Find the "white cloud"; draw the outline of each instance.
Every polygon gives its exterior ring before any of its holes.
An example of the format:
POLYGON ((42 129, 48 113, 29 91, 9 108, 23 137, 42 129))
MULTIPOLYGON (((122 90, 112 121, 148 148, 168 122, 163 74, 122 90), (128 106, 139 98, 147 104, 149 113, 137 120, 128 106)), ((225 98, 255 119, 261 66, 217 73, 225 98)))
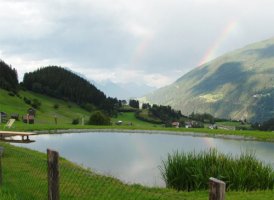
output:
POLYGON ((71 67, 76 72, 86 72, 90 78, 97 80, 111 80, 115 82, 123 82, 138 81, 157 87, 170 83, 184 73, 195 67, 220 36, 228 23, 235 19, 237 26, 218 46, 212 55, 217 56, 226 52, 250 43, 274 36, 274 14, 273 10, 274 0, 245 0, 241 1, 233 0, 187 0, 183 1, 179 0, 166 1, 162 0, 91 0, 0 0, 0 45, 1 59, 19 69, 19 76, 23 77, 23 73, 48 64, 63 65, 71 67))

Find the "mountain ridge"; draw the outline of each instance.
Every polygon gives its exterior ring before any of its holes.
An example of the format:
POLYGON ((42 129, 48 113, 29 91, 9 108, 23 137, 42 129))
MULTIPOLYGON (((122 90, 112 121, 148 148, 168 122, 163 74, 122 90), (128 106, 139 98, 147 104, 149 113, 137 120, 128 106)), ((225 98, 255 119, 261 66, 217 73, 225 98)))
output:
POLYGON ((274 37, 270 39, 255 43, 225 54, 213 60, 195 68, 178 79, 172 84, 156 91, 142 98, 151 103, 170 105, 176 109, 181 110, 183 114, 189 114, 193 112, 206 112, 212 114, 216 117, 220 117, 236 119, 247 119, 253 121, 263 121, 273 117, 274 109, 274 78, 274 37))

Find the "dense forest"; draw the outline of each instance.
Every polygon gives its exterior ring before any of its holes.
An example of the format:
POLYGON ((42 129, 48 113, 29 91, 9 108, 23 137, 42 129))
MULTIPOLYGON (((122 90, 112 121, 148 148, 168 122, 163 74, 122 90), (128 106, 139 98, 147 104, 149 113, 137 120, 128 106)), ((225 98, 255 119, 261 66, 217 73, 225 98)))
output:
MULTIPOLYGON (((171 122, 176 121, 180 121, 180 120, 183 116, 181 113, 181 111, 178 111, 173 109, 169 106, 157 105, 155 104, 151 105, 148 103, 143 103, 142 105, 142 109, 138 110, 137 110, 135 115, 138 119, 149 122, 159 124, 163 123, 166 124, 171 124, 171 122)), ((139 108, 139 101, 137 100, 130 100, 129 103, 129 105, 135 108, 139 108)))
POLYGON ((18 78, 16 69, 13 68, 4 62, 5 61, 0 60, 0 88, 16 93, 18 89, 18 78))
POLYGON ((33 72, 28 73, 24 74, 23 85, 25 88, 34 92, 40 93, 51 96, 57 98, 66 100, 74 102, 81 106, 87 110, 91 111, 95 107, 105 110, 109 114, 113 114, 116 104, 118 104, 118 100, 110 97, 107 98, 106 95, 89 82, 83 78, 70 71, 58 66, 50 66, 41 68, 33 72))

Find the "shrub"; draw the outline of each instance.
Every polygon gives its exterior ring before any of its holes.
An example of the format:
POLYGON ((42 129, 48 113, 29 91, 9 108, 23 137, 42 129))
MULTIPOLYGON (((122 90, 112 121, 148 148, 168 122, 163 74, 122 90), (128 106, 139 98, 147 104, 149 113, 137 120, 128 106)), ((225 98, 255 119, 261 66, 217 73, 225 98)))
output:
POLYGON ((104 114, 100 111, 95 111, 95 113, 94 111, 90 117, 88 124, 93 125, 109 125, 111 124, 110 119, 109 117, 104 114))
POLYGON ((218 153, 216 149, 210 149, 209 151, 205 151, 198 153, 194 152, 186 153, 180 153, 176 152, 172 154, 169 154, 167 160, 163 161, 163 165, 160 169, 164 180, 168 188, 173 188, 179 190, 193 191, 194 190, 203 190, 208 188, 208 181, 210 177, 214 177, 223 181, 226 182, 227 190, 241 190, 245 191, 273 189, 274 183, 274 171, 270 165, 266 165, 262 162, 256 159, 254 153, 247 152, 235 157, 226 154, 218 153))
POLYGON ((9 92, 8 95, 13 97, 14 96, 16 95, 12 92, 9 92))
POLYGON ((75 125, 79 124, 79 118, 76 118, 72 120, 72 124, 75 125))
POLYGON ((53 108, 56 109, 60 108, 59 107, 59 104, 55 103, 57 104, 54 104, 53 108))
POLYGON ((38 99, 33 99, 33 100, 31 104, 33 108, 38 109, 39 109, 42 104, 41 103, 38 99))
POLYGON ((93 111, 94 109, 95 111, 95 106, 89 103, 85 103, 87 104, 81 105, 81 107, 89 112, 93 111))
POLYGON ((31 100, 25 97, 23 99, 26 104, 30 105, 31 104, 31 100))

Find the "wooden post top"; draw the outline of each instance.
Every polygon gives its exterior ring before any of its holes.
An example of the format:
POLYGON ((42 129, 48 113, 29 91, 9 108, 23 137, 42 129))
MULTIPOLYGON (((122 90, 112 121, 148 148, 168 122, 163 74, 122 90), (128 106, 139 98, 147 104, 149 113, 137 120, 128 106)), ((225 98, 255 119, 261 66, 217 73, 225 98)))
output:
POLYGON ((224 184, 225 186, 225 182, 222 181, 218 179, 212 177, 211 176, 209 180, 216 183, 220 184, 224 184))

